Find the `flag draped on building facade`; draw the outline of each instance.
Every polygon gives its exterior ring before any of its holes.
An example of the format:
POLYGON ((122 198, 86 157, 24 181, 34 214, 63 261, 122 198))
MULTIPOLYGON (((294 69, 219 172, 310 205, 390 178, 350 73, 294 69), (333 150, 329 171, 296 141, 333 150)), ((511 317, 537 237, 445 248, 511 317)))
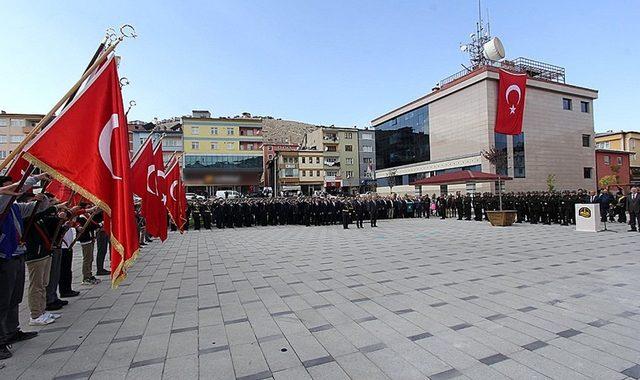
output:
POLYGON ((510 135, 519 135, 522 131, 523 117, 524 113, 526 88, 527 74, 517 74, 508 72, 504 70, 500 70, 498 97, 495 132, 510 135))
POLYGON ((111 274, 112 286, 117 286, 126 276, 126 270, 133 262, 139 253, 139 245, 132 199, 128 137, 127 127, 115 57, 111 55, 90 80, 80 94, 41 132, 26 146, 24 158, 66 186, 101 208, 105 215, 105 228, 110 235, 111 247, 111 274))

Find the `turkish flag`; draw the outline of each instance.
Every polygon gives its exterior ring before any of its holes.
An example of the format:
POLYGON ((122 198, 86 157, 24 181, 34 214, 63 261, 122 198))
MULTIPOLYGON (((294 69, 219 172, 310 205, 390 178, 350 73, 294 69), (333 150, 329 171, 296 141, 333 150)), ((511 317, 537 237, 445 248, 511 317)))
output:
POLYGON ((75 99, 26 147, 24 158, 39 168, 104 210, 106 230, 110 233, 111 249, 111 274, 112 286, 116 287, 126 276, 126 271, 132 264, 139 252, 138 236, 132 198, 127 124, 124 110, 115 56, 111 56, 75 99))
POLYGON ((11 166, 7 172, 7 175, 12 178, 12 182, 17 182, 21 180, 27 169, 29 165, 29 162, 25 160, 21 152, 14 160, 11 166))
POLYGON ((156 209, 161 206, 158 199, 156 187, 156 180, 157 172, 154 161, 152 138, 148 138, 143 144, 134 157, 131 165, 132 169, 132 191, 141 198, 141 213, 147 220, 152 217, 156 209))
POLYGON ((71 189, 67 187, 59 181, 54 179, 47 186, 45 190, 48 193, 52 194, 54 197, 62 202, 69 202, 68 206, 74 206, 79 204, 84 201, 85 201, 81 195, 76 193, 71 189))
POLYGON ((500 69, 498 99, 495 132, 510 135, 519 135, 522 131, 522 124, 524 112, 527 74, 519 74, 511 73, 500 69))
POLYGON ((147 220, 147 231, 153 236, 159 237, 161 241, 165 241, 167 237, 167 211, 166 207, 167 197, 167 187, 165 177, 165 171, 162 147, 162 140, 153 151, 153 160, 156 170, 155 180, 156 198, 153 211, 147 216, 145 216, 147 220))
POLYGON ((181 233, 183 232, 183 228, 186 221, 185 213, 186 209, 186 201, 184 189, 181 176, 179 161, 177 160, 172 160, 168 165, 166 176, 167 192, 167 207, 170 216, 173 222, 178 228, 181 233))

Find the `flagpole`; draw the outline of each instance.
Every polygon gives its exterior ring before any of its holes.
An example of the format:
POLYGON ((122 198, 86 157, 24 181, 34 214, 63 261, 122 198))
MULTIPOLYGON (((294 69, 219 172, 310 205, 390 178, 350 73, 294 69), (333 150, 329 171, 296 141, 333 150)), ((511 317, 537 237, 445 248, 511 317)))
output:
POLYGON ((82 227, 78 233, 77 231, 77 235, 74 239, 70 244, 68 248, 68 249, 72 249, 75 244, 79 239, 79 238, 85 231, 88 226, 93 220, 94 216, 98 214, 99 211, 101 211, 98 207, 97 209, 93 211, 86 221, 82 227))
POLYGON ((25 146, 49 123, 49 119, 53 119, 56 111, 61 108, 68 99, 77 92, 80 87, 89 77, 95 69, 97 69, 116 48, 118 45, 125 37, 121 36, 116 39, 114 43, 107 48, 85 72, 81 77, 53 107, 38 123, 23 140, 0 164, 0 170, 4 169, 19 153, 23 151, 25 146))

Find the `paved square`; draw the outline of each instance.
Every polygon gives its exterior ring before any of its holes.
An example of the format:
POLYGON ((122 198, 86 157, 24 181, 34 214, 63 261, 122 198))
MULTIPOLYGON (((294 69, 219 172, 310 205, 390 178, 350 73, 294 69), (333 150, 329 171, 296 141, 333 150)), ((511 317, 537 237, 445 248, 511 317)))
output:
MULTIPOLYGON (((14 345, 14 356, 0 372, 1 379, 120 379, 182 379, 343 379, 426 379, 531 379, 536 378, 579 379, 584 378, 617 379, 640 378, 640 234, 625 233, 626 226, 613 225, 619 233, 576 233, 571 227, 531 225, 497 228, 477 222, 410 219, 379 222, 379 229, 344 230, 339 226, 314 227, 286 226, 187 232, 184 236, 171 233, 167 243, 147 246, 120 289, 111 290, 106 281, 94 288, 78 285, 80 254, 75 254, 75 288, 83 293, 63 309, 64 318, 41 330, 38 338, 14 345)), ((23 329, 28 330, 26 298, 22 306, 23 329)))

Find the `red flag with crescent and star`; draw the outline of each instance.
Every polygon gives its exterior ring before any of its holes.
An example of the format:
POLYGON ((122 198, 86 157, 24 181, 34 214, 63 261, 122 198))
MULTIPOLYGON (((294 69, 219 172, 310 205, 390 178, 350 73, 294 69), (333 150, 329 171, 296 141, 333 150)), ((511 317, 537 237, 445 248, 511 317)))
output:
MULTIPOLYGON (((157 195, 157 180, 156 182, 157 171, 154 160, 153 147, 152 139, 148 138, 140 148, 134 157, 131 164, 132 180, 132 192, 141 198, 141 213, 147 221, 147 228, 149 228, 149 219, 153 217, 156 209, 162 206, 157 195)), ((153 232, 153 226, 151 226, 151 231, 146 231, 152 235, 156 236, 153 232)))
POLYGON ((168 226, 166 205, 167 199, 167 187, 165 177, 165 170, 162 146, 162 141, 160 141, 158 145, 154 148, 153 155, 153 162, 156 169, 156 173, 155 177, 156 181, 155 187, 156 191, 156 204, 153 210, 153 213, 146 216, 147 220, 147 231, 153 236, 159 237, 161 241, 165 241, 167 237, 167 230, 168 226))
POLYGON ((175 159, 169 163, 166 175, 167 193, 167 207, 170 216, 173 222, 182 234, 184 227, 186 220, 185 216, 186 206, 185 208, 186 202, 184 189, 181 177, 179 160, 175 159))
POLYGON ((105 216, 105 227, 110 235, 111 247, 111 280, 114 288, 126 277, 126 271, 132 264, 139 252, 138 236, 132 199, 129 152, 128 132, 115 56, 111 56, 75 99, 32 141, 26 147, 24 158, 68 187, 102 209, 105 216))
POLYGON ((496 123, 494 132, 509 135, 517 135, 522 132, 523 116, 524 115, 527 74, 517 74, 508 72, 504 70, 500 70, 496 123))

